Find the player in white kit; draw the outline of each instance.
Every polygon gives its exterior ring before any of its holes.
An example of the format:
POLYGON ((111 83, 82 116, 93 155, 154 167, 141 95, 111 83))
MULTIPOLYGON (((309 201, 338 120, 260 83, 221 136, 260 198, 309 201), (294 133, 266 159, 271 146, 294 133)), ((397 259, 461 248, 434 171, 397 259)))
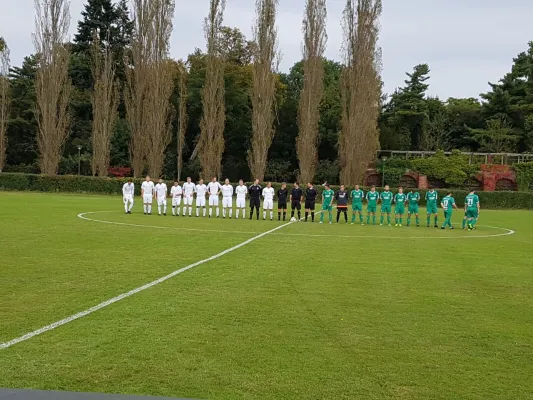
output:
POLYGON ((232 216, 233 207, 232 204, 232 199, 234 191, 233 186, 229 184, 229 179, 225 179, 225 182, 222 186, 221 193, 222 191, 222 207, 223 217, 226 218, 227 209, 229 208, 229 217, 231 220, 232 216))
POLYGON ((212 215, 212 207, 216 207, 216 216, 218 219, 219 215, 219 197, 222 186, 221 186, 216 177, 213 177, 211 182, 208 184, 209 202, 209 217, 213 216, 212 215))
POLYGON ((183 191, 181 186, 179 185, 179 181, 175 181, 173 186, 172 187, 170 192, 172 199, 172 215, 178 216, 180 215, 180 211, 182 196, 183 191))
POLYGON ((204 218, 206 215, 206 200, 207 186, 204 184, 202 179, 201 179, 195 188, 196 198, 196 217, 199 217, 199 212, 200 208, 204 209, 202 214, 204 218))
POLYGON ((239 185, 235 187, 236 199, 236 218, 239 218, 239 210, 242 210, 242 216, 243 220, 246 216, 245 214, 246 200, 246 196, 248 192, 248 188, 244 185, 243 179, 239 180, 239 185))
POLYGON ((262 195, 264 199, 263 206, 263 219, 266 220, 267 210, 270 211, 270 220, 273 220, 274 197, 274 190, 271 186, 271 182, 267 182, 267 187, 265 187, 262 192, 262 195))
POLYGON ((134 204, 134 184, 132 183, 132 179, 129 179, 127 183, 124 184, 122 189, 124 206, 125 212, 127 214, 131 214, 131 210, 134 204))
POLYGON ((151 181, 149 176, 146 176, 146 180, 142 183, 141 188, 141 196, 143 201, 144 209, 144 214, 146 214, 151 215, 152 203, 154 191, 155 190, 154 183, 151 181))
POLYGON ((161 216, 162 212, 162 208, 163 210, 163 215, 166 216, 167 204, 167 196, 168 192, 167 185, 162 181, 164 180, 160 179, 159 180, 158 184, 156 184, 155 189, 156 197, 158 208, 158 215, 161 216))
POLYGON ((195 184, 191 182, 191 178, 187 176, 187 180, 183 185, 183 194, 184 198, 183 199, 184 204, 183 213, 183 217, 184 215, 185 217, 187 208, 188 208, 188 214, 190 218, 192 215, 192 209, 194 193, 195 188, 195 184))

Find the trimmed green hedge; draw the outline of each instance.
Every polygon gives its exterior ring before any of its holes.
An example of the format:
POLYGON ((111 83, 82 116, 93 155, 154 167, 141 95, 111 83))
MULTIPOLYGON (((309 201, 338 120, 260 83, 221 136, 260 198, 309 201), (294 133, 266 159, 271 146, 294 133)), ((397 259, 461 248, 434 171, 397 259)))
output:
MULTIPOLYGON (((0 173, 0 190, 27 191, 54 192, 80 193, 120 195, 122 186, 129 178, 102 178, 96 177, 60 175, 56 176, 16 173, 0 173)), ((503 192, 478 192, 482 208, 497 209, 533 209, 533 192, 503 192)), ((469 192, 462 190, 451 190, 459 207, 463 206, 464 199, 469 192)), ((133 179, 136 186, 136 194, 140 195, 140 187, 143 179, 133 179)), ((315 185, 319 193, 319 199, 323 189, 322 185, 315 185)), ((447 190, 438 190, 440 198, 446 195, 447 190)), ((275 190, 280 189, 281 183, 272 183, 275 190)), ((420 191, 423 205, 425 191, 420 191)), ((169 187, 173 185, 173 181, 165 181, 169 187)), ((332 189, 337 190, 339 185, 331 185, 332 189)), ((292 187, 292 183, 288 183, 288 188, 292 187)), ((369 188, 362 188, 366 192, 369 188)), ((383 189, 377 188, 378 192, 383 189)), ((248 181, 246 185, 251 185, 248 181)), ((305 185, 301 185, 304 190, 305 185)), ((397 191, 393 187, 393 192, 397 191)))

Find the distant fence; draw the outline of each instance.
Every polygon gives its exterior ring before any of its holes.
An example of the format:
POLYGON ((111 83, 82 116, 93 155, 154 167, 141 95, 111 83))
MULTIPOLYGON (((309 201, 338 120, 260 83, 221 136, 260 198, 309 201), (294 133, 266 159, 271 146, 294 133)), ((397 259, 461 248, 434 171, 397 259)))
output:
MULTIPOLYGON (((516 163, 533 162, 533 154, 503 153, 487 153, 465 152, 461 152, 462 155, 468 156, 470 164, 478 163, 487 164, 492 164, 511 165, 516 163)), ((407 151, 385 150, 381 150, 377 152, 377 159, 390 158, 394 158, 411 159, 429 157, 435 155, 437 152, 427 151, 407 151)), ((453 152, 444 152, 445 155, 451 155, 453 152)))

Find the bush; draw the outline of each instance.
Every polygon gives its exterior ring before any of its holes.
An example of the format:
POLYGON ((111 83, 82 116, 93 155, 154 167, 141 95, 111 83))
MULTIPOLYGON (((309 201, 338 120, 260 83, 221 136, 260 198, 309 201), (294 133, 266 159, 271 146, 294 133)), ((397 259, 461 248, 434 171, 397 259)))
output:
POLYGON ((523 163, 513 165, 513 169, 515 170, 516 174, 516 179, 518 186, 519 190, 525 191, 529 190, 530 187, 533 182, 533 162, 529 162, 523 163))

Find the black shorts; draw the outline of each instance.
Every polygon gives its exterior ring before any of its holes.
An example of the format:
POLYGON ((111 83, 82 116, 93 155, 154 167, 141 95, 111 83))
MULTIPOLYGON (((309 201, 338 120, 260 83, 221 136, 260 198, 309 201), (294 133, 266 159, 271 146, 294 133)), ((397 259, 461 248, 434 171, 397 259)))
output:
POLYGON ((252 208, 257 207, 255 208, 260 208, 260 198, 250 198, 250 207, 252 208))
POLYGON ((287 201, 278 201, 278 209, 286 210, 287 208, 287 201))
POLYGON ((308 210, 314 211, 315 209, 315 201, 313 200, 306 200, 305 203, 305 209, 308 210))
POLYGON ((299 210, 297 211, 301 210, 301 202, 299 201, 292 201, 291 206, 292 210, 299 210))

